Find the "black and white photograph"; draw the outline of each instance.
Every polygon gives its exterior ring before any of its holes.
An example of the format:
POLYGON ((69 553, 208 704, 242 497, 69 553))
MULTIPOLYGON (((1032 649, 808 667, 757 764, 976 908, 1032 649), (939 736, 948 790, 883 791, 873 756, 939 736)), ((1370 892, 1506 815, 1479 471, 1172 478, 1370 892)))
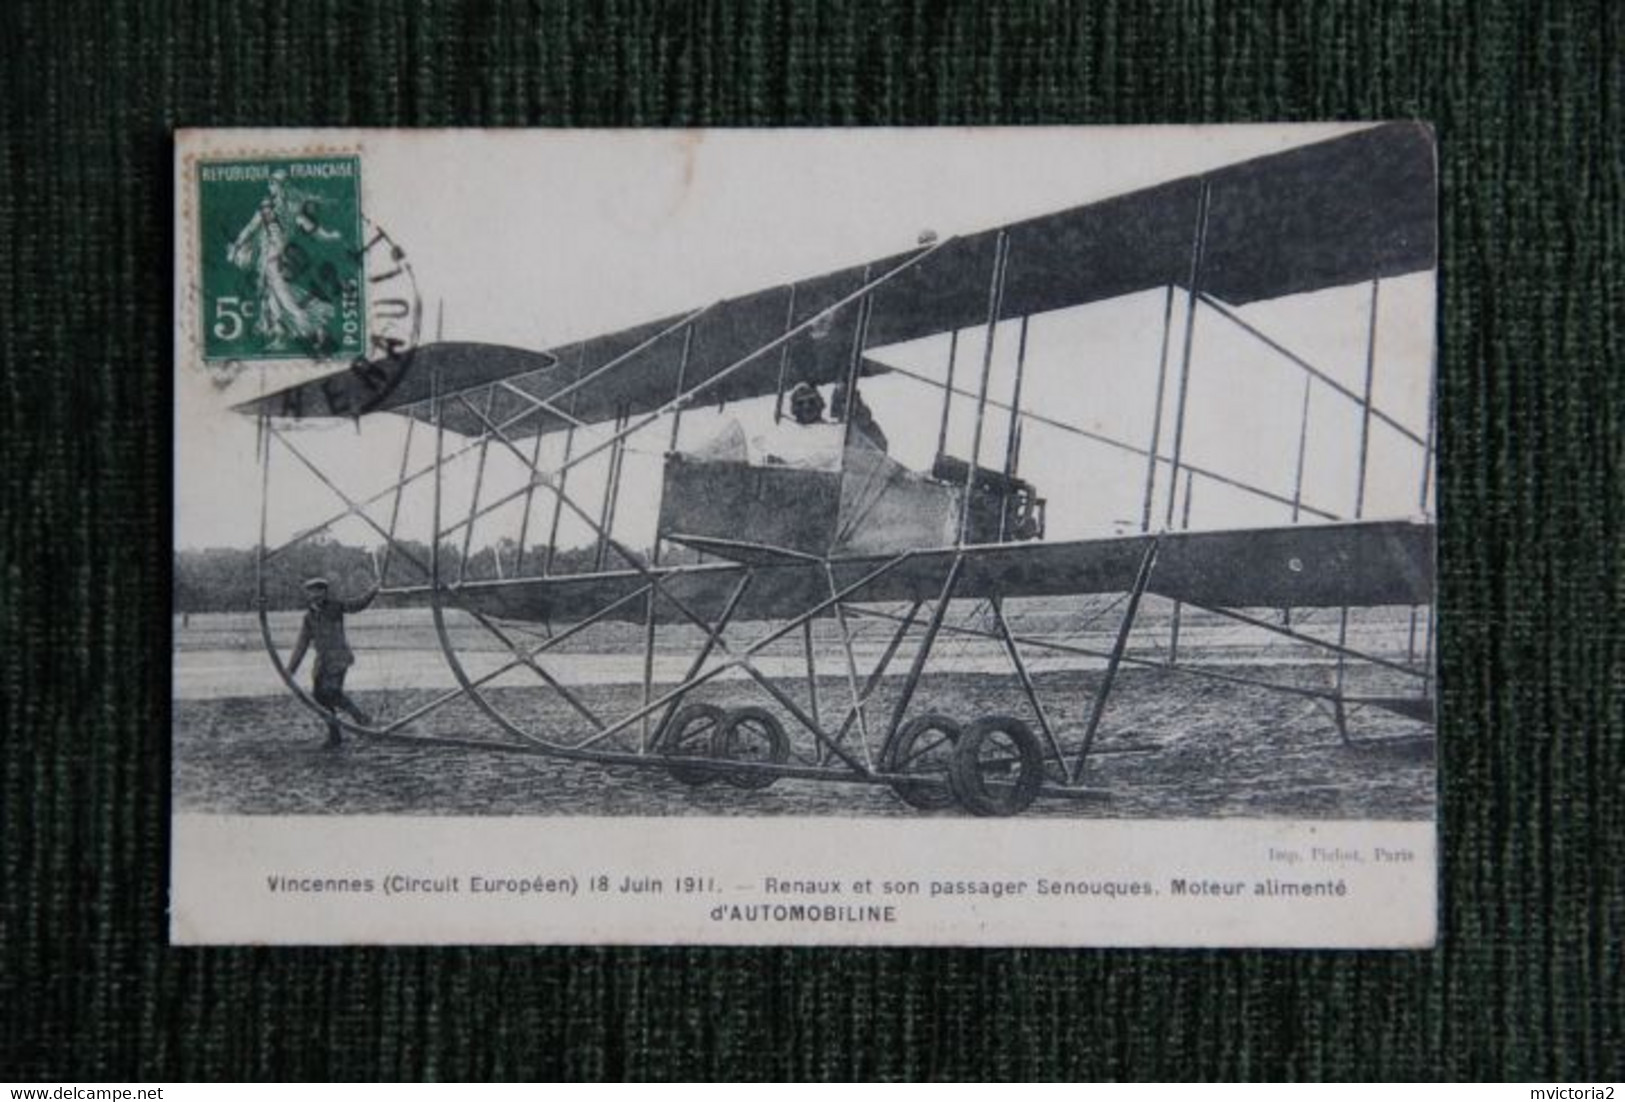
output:
POLYGON ((1398 123, 1199 127, 742 131, 180 131, 176 151, 172 940, 179 942, 1425 946, 1436 927, 1435 503, 1436 157, 1429 127, 1398 123))

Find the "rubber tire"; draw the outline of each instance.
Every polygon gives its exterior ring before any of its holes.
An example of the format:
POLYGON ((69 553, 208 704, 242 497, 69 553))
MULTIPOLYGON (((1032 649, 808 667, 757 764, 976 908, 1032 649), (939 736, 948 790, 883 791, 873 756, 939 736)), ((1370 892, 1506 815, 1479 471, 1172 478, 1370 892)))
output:
MULTIPOLYGON (((938 714, 923 714, 907 722, 888 743, 882 755, 882 771, 890 773, 901 772, 915 743, 925 731, 940 731, 947 735, 949 741, 956 748, 963 735, 961 726, 951 718, 938 714)), ((891 783, 892 791, 905 803, 919 810, 934 811, 948 809, 958 801, 950 785, 951 757, 950 765, 941 779, 891 783)))
MULTIPOLYGON (((694 702, 682 706, 663 727, 656 741, 656 749, 663 754, 680 754, 691 757, 710 752, 715 735, 725 721, 726 713, 722 708, 708 703, 694 702), (709 719, 711 733, 698 748, 681 746, 679 741, 696 719, 709 719)), ((720 773, 708 767, 680 764, 669 764, 667 768, 674 779, 688 786, 698 787, 720 780, 720 773)))
POLYGON ((1013 717, 994 715, 978 719, 965 730, 956 747, 950 774, 950 785, 960 805, 972 814, 983 817, 1014 816, 1029 807, 1036 797, 1044 775, 1043 748, 1025 723, 1013 717), (995 789, 988 788, 979 757, 984 741, 995 732, 1003 733, 1014 743, 1018 756, 1018 772, 1012 785, 995 789))
MULTIPOLYGON (((723 722, 714 731, 712 741, 712 756, 722 761, 734 758, 734 742, 736 733, 744 722, 751 721, 760 725, 768 741, 768 762, 779 764, 786 762, 789 756, 789 741, 780 722, 772 713, 761 707, 745 706, 728 712, 723 722)), ((760 790, 770 786, 778 779, 775 775, 755 772, 739 773, 722 768, 719 772, 722 779, 734 787, 750 790, 760 790)))

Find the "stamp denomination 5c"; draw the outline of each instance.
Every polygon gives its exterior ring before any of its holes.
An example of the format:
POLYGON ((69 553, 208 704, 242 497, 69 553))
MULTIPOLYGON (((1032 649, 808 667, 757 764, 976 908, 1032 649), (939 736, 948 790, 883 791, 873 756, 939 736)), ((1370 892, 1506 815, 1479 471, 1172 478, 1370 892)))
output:
POLYGON ((199 332, 204 360, 316 359, 361 354, 367 335, 359 157, 323 156, 204 161, 197 166, 201 282, 199 332))

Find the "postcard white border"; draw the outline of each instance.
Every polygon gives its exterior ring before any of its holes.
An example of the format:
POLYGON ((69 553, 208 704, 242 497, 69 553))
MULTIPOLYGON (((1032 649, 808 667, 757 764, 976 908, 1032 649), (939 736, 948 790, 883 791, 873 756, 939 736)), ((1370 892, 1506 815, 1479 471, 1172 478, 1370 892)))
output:
MULTIPOLYGON (((1326 948, 1424 948, 1435 944, 1437 923, 1437 828, 1434 821, 975 819, 262 816, 177 813, 172 817, 171 938, 175 944, 492 944, 1116 946, 1326 948), (1020 892, 930 895, 931 884, 1025 884, 1020 892), (1339 895, 1258 894, 1258 884, 1341 884, 1339 895), (389 890, 394 876, 431 883, 458 880, 457 891, 389 890), (1240 894, 1175 893, 1174 883, 1242 886, 1240 894), (1038 894, 1038 881, 1093 886, 1075 894, 1038 894), (661 880, 659 894, 614 891, 627 881, 661 880), (473 877, 533 886, 475 893, 473 877), (371 883, 371 890, 313 890, 316 883, 371 883), (918 883, 916 895, 886 895, 885 883, 918 883), (819 888, 769 892, 767 879, 819 888), (701 885, 696 892, 675 890, 685 876, 701 885), (594 893, 591 880, 602 875, 613 887, 594 893), (293 890, 271 889, 275 877, 296 882, 293 890), (1140 884, 1144 893, 1107 888, 1140 884)), ((1035 143, 1135 142, 1135 156, 1121 162, 1145 179, 1114 179, 1099 197, 1154 183, 1226 159, 1232 139, 1291 144, 1358 128, 1341 124, 1324 126, 908 131, 811 131, 774 135, 719 132, 616 132, 614 144, 653 143, 670 147, 672 193, 685 198, 700 141, 731 151, 784 139, 825 144, 859 155, 881 148, 975 140, 994 152, 1035 143)), ((196 374, 192 275, 194 200, 184 171, 188 158, 217 153, 319 151, 429 153, 435 141, 463 152, 471 172, 487 171, 528 139, 516 133, 224 130, 177 132, 176 287, 177 383, 196 392, 212 384, 196 374)), ((461 239, 439 219, 413 220, 375 174, 364 201, 407 230, 415 262, 441 284, 453 283, 461 239)), ((546 141, 581 152, 608 145, 604 132, 550 132, 546 141)), ((504 267, 482 245, 481 281, 529 273, 534 256, 504 267)), ((177 416, 177 435, 208 440, 213 426, 177 416)), ((652 200, 636 209, 655 219, 669 214, 652 200)), ((627 194, 641 195, 647 181, 634 177, 627 194)), ((789 266, 822 271, 811 258, 789 266)), ((455 308, 476 306, 452 294, 455 308)), ((1103 166, 1120 160, 1091 153, 1103 166)))

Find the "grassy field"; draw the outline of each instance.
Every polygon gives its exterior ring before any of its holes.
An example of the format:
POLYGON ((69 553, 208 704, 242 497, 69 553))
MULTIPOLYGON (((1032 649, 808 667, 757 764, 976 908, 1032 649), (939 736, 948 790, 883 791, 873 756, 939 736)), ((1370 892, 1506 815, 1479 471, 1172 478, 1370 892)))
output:
MULTIPOLYGON (((182 810, 248 814, 920 816, 881 787, 788 780, 754 793, 717 785, 691 790, 658 769, 611 767, 480 750, 351 741, 337 752, 321 748, 321 725, 273 678, 251 616, 196 616, 177 632, 176 679, 208 691, 179 692, 174 715, 175 804, 182 810), (260 690, 233 692, 235 669, 258 670, 260 690)), ((1434 760, 1428 727, 1373 708, 1352 713, 1353 745, 1344 745, 1326 712, 1308 699, 1161 670, 1125 667, 1114 689, 1085 782, 1100 795, 1088 800, 1040 800, 1027 815, 1132 818, 1246 817, 1428 819, 1434 814, 1434 760)), ((361 659, 351 682, 355 698, 382 720, 402 715, 437 694, 417 671, 437 669, 432 629, 421 612, 383 612, 354 618, 352 640, 361 659)), ((927 673, 910 714, 934 710, 964 721, 995 712, 1033 718, 997 644, 947 636, 938 657, 951 672, 927 673)), ((1229 673, 1329 688, 1333 669, 1310 648, 1201 617, 1185 619, 1180 659, 1229 673)), ((1098 661, 1033 662, 1043 703, 1065 746, 1076 746, 1103 675, 1098 661)), ((523 729, 550 738, 584 737, 590 728, 556 693, 517 673, 491 689, 490 701, 523 729)), ((582 643, 573 668, 624 671, 641 667, 641 626, 614 625, 582 643)), ((813 740, 753 682, 736 679, 707 684, 692 697, 728 706, 766 704, 779 714, 800 760, 811 761, 813 740)), ((1080 627, 1075 611, 1023 611, 1017 633, 1066 637, 1089 647, 1109 647, 1116 618, 1080 627)), ((818 695, 823 719, 843 713, 851 695, 832 625, 820 625, 818 695)), ((468 700, 458 700, 412 724, 407 733, 495 739, 495 726, 468 700)), ((625 716, 641 702, 641 687, 618 676, 571 682, 584 704, 607 719, 625 716)), ((1368 648, 1404 658, 1409 619, 1399 610, 1356 625, 1350 637, 1368 648)), ((811 707, 798 640, 795 635, 766 657, 798 703, 811 707)), ((1404 678, 1351 666, 1350 693, 1400 692, 1404 678)), ((1153 612, 1134 647, 1149 658, 1166 646, 1166 621, 1153 612)), ((902 679, 883 680, 868 710, 875 727, 882 726, 902 679)), ((488 636, 463 627, 470 664, 496 661, 488 636)), ((682 667, 682 640, 662 635, 662 671, 682 667)), ((879 623, 857 645, 864 670, 884 640, 879 623)), ((285 613, 275 625, 284 647, 298 629, 285 613)), ((636 746, 641 728, 634 724, 621 746, 636 746)), ((1323 615, 1305 630, 1325 632, 1331 621, 1323 615)), ((746 641, 763 628, 740 628, 746 641)))

